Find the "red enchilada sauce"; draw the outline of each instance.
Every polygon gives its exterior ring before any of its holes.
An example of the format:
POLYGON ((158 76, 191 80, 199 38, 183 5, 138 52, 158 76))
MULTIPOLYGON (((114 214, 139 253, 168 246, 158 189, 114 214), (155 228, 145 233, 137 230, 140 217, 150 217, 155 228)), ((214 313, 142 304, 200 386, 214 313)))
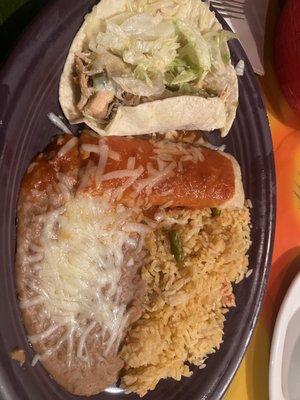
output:
POLYGON ((94 167, 94 172, 99 162, 99 153, 85 151, 83 145, 99 146, 99 140, 115 154, 114 159, 108 158, 103 172, 104 176, 113 171, 128 171, 128 158, 134 158, 134 170, 140 168, 142 172, 137 180, 123 192, 121 196, 114 201, 128 205, 132 205, 137 200, 140 206, 162 206, 199 208, 216 207, 231 199, 235 192, 235 176, 232 161, 219 152, 205 147, 198 147, 196 152, 193 145, 177 145, 172 142, 157 142, 134 137, 130 138, 116 136, 101 138, 85 131, 80 136, 74 146, 64 154, 60 155, 58 153, 73 136, 67 134, 59 137, 56 141, 49 145, 46 151, 36 158, 24 178, 23 185, 29 185, 37 190, 43 190, 50 184, 56 182, 56 174, 73 171, 78 183, 77 190, 92 196, 102 195, 104 192, 116 190, 128 181, 128 177, 116 178, 104 180, 97 184, 94 176, 82 187, 79 180, 87 173, 90 167, 94 167), (159 175, 164 173, 167 167, 171 165, 170 173, 160 180, 159 175), (138 189, 139 182, 146 182, 150 181, 150 188, 144 185, 144 189, 138 189), (158 176, 157 182, 151 180, 152 171, 158 176), (163 161, 159 167, 158 157, 169 161, 163 161))

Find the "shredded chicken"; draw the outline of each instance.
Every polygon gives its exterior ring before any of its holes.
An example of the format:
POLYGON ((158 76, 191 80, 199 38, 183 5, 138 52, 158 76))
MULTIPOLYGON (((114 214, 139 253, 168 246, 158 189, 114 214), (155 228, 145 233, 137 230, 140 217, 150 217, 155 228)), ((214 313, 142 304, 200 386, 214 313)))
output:
POLYGON ((116 114, 119 106, 123 105, 123 102, 120 100, 116 98, 114 98, 114 101, 109 105, 106 117, 105 119, 107 123, 108 122, 113 119, 113 118, 116 114))
POLYGON ((111 91, 105 90, 95 91, 89 80, 94 73, 100 74, 103 66, 110 77, 120 73, 124 74, 128 72, 128 67, 119 58, 100 48, 96 56, 88 53, 78 53, 75 55, 76 81, 80 89, 80 99, 77 104, 77 108, 85 115, 87 115, 97 119, 106 120, 110 118, 114 115, 119 105, 134 106, 138 105, 140 102, 140 97, 126 92, 122 93, 122 98, 117 99, 111 91), (95 68, 91 68, 93 64, 95 68))
POLYGON ((96 59, 95 61, 99 63, 102 67, 104 69, 105 69, 109 77, 116 76, 122 76, 126 75, 130 73, 130 68, 126 65, 124 61, 122 60, 117 56, 111 53, 104 48, 98 45, 96 59))
POLYGON ((89 115, 95 118, 100 119, 105 119, 108 113, 109 106, 111 102, 112 102, 114 98, 114 94, 110 91, 106 90, 103 90, 98 92, 89 99, 85 107, 84 108, 84 112, 89 115))
POLYGON ((126 92, 124 92, 123 96, 124 104, 127 106, 135 106, 139 104, 140 102, 140 97, 136 95, 126 92))
POLYGON ((75 64, 78 83, 80 88, 81 96, 79 102, 77 103, 77 107, 81 112, 87 103, 89 99, 93 94, 93 88, 89 86, 89 78, 87 74, 86 73, 84 62, 88 61, 87 57, 84 53, 80 53, 75 55, 75 64))

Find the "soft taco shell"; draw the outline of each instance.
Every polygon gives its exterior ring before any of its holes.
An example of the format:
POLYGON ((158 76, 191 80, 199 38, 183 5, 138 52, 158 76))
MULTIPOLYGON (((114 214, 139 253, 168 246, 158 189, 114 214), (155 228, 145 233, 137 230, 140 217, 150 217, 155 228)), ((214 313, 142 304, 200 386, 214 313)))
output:
MULTIPOLYGON (((103 135, 115 134, 120 135, 134 135, 183 129, 190 130, 202 130, 211 131, 219 128, 223 137, 227 134, 234 120, 238 103, 238 85, 235 71, 231 63, 218 75, 206 78, 213 81, 219 80, 219 89, 226 92, 225 98, 210 98, 206 99, 196 96, 179 96, 162 100, 157 100, 131 107, 120 106, 116 115, 106 127, 101 124, 95 119, 87 118, 77 109, 76 105, 80 97, 79 88, 74 81, 75 54, 86 50, 87 31, 91 35, 96 26, 95 21, 109 18, 126 10, 126 0, 101 0, 86 17, 83 24, 77 33, 71 45, 61 77, 59 91, 59 100, 63 111, 68 120, 73 124, 84 122, 95 131, 103 135), (173 111, 178 110, 182 107, 180 112, 173 111)), ((205 28, 211 29, 213 24, 218 30, 221 26, 213 16, 214 20, 205 28)))
POLYGON ((107 135, 132 135, 145 134, 153 132, 165 132, 169 130, 199 130, 208 131, 222 128, 226 122, 226 114, 224 104, 219 98, 211 98, 207 99, 196 96, 182 96, 178 97, 174 97, 141 104, 134 107, 119 107, 116 116, 106 128, 107 135))

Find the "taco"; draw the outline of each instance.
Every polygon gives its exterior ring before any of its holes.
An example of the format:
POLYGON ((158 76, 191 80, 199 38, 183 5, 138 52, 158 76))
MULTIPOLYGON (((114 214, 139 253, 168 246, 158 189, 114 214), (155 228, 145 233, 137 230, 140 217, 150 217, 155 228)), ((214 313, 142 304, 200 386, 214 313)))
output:
POLYGON ((227 40, 235 36, 230 32, 225 31, 205 3, 197 0, 102 0, 86 17, 84 22, 76 35, 70 48, 61 78, 59 94, 60 103, 65 115, 71 123, 84 122, 98 133, 103 134, 135 135, 156 132, 165 132, 171 129, 200 130, 210 131, 219 128, 223 137, 227 134, 235 117, 238 101, 238 86, 236 73, 231 63, 227 40))

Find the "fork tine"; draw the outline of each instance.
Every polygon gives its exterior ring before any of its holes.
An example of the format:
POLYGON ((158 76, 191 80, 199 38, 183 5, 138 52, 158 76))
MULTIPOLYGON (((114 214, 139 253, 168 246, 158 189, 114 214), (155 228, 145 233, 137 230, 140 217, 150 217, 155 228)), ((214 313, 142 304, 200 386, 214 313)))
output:
POLYGON ((232 16, 241 16, 239 17, 243 16, 244 18, 244 13, 241 11, 239 11, 227 8, 221 7, 215 7, 216 9, 219 13, 232 14, 232 16))
POLYGON ((225 0, 221 2, 214 0, 216 1, 211 1, 211 4, 217 8, 224 8, 228 10, 233 10, 243 11, 245 7, 243 3, 242 5, 241 2, 239 5, 233 4, 225 0))
MULTIPOLYGON (((231 4, 242 5, 240 6, 245 6, 245 0, 225 0, 225 2, 227 2, 231 4)), ((223 3, 223 1, 221 0, 215 0, 216 2, 223 3)))
POLYGON ((216 4, 216 3, 212 1, 211 3, 212 7, 213 5, 219 13, 230 14, 232 17, 237 16, 241 17, 245 17, 245 15, 244 10, 240 9, 235 9, 227 6, 216 4))
POLYGON ((245 17, 244 13, 241 11, 232 10, 227 8, 221 7, 215 7, 219 14, 223 13, 224 14, 235 16, 240 17, 245 17))
POLYGON ((238 12, 232 12, 226 9, 223 9, 216 7, 215 8, 219 15, 226 18, 231 18, 235 19, 244 20, 245 19, 245 15, 242 13, 238 12))
POLYGON ((218 14, 224 18, 229 18, 239 20, 245 20, 245 17, 241 15, 240 16, 236 15, 232 15, 227 13, 223 13, 218 11, 218 14))

